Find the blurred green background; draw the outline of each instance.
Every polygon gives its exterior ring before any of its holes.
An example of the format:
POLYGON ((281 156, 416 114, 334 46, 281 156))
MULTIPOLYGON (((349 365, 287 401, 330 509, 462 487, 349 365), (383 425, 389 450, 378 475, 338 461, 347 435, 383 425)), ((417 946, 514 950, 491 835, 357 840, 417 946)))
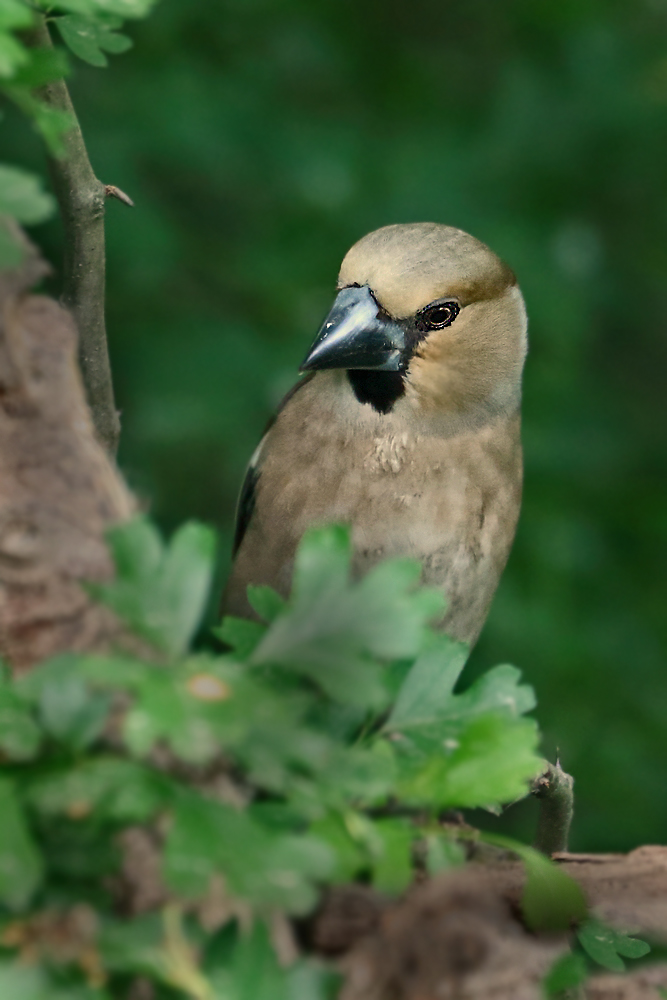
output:
MULTIPOLYGON (((166 530, 188 517, 199 517, 221 529, 226 567, 236 492, 247 460, 329 305, 340 259, 351 243, 373 228, 392 222, 434 220, 462 227, 491 245, 517 272, 529 309, 531 346, 524 383, 525 501, 516 545, 468 677, 501 660, 518 664, 537 691, 546 747, 577 779, 577 811, 572 848, 609 851, 667 839, 667 622, 665 572, 667 549, 667 2, 663 0, 426 0, 218 0, 163 0, 147 23, 129 27, 137 46, 102 72, 77 63, 70 83, 98 176, 132 194, 135 212, 113 202, 108 209, 108 328, 123 429, 120 463, 132 485, 166 530)), ((40 145, 25 122, 8 110, 3 159, 43 169, 40 145)), ((60 258, 59 229, 55 224, 34 231, 53 262, 60 258)), ((503 821, 530 837, 530 807, 519 806, 503 821)))

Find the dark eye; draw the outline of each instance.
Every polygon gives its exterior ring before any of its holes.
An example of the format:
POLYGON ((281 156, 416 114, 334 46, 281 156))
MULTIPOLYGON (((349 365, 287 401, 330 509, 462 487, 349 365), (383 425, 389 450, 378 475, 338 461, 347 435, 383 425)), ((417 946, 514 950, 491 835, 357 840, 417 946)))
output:
POLYGON ((417 324, 421 330, 429 330, 440 329, 451 325, 458 315, 460 311, 460 306, 454 301, 447 301, 433 303, 423 309, 417 316, 417 324))

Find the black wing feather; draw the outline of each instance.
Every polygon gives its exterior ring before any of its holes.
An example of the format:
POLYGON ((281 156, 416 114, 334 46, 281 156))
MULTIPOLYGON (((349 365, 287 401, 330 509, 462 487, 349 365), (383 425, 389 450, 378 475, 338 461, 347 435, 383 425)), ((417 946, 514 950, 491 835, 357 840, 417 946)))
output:
MULTIPOLYGON (((251 463, 247 468, 237 504, 236 517, 232 556, 235 557, 241 545, 251 520, 256 504, 256 489, 261 473, 256 466, 251 463)), ((270 420, 265 430, 263 438, 270 431, 278 416, 300 388, 310 382, 316 373, 310 372, 293 386, 281 401, 275 413, 270 420)))

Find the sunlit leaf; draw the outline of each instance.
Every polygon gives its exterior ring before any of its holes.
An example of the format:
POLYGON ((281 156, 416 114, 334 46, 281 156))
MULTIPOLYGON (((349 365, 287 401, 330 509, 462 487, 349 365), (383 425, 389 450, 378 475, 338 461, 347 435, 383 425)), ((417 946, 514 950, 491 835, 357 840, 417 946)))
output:
POLYGON ((499 805, 516 800, 527 793, 529 781, 539 773, 543 765, 542 759, 536 754, 538 739, 537 727, 532 720, 506 718, 493 712, 471 720, 456 739, 445 740, 439 751, 427 754, 403 755, 403 777, 399 791, 410 802, 436 805, 440 807, 463 807, 472 808, 499 805))

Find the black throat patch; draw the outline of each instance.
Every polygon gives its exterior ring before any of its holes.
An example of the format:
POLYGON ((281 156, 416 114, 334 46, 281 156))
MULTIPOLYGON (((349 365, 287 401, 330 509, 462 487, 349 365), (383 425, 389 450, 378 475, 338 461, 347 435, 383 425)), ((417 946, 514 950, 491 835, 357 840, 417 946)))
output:
POLYGON ((404 377, 402 372, 362 370, 347 370, 347 375, 356 397, 360 403, 369 403, 377 412, 385 414, 391 411, 395 403, 405 392, 404 377))

